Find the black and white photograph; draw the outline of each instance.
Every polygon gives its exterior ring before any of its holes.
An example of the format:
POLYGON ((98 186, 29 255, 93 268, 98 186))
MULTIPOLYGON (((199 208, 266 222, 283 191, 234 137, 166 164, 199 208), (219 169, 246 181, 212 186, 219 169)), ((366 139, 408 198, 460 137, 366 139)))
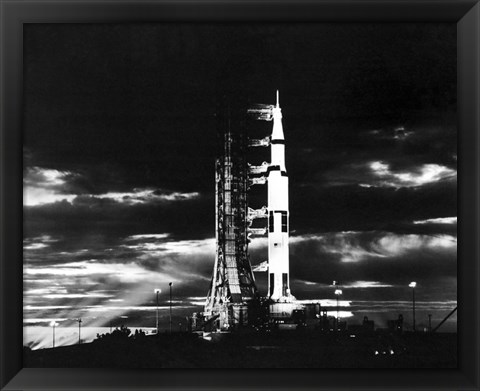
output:
POLYGON ((23 358, 25 367, 119 368, 457 368, 457 227, 457 23, 311 23, 163 22, 159 23, 29 23, 23 27, 23 358))

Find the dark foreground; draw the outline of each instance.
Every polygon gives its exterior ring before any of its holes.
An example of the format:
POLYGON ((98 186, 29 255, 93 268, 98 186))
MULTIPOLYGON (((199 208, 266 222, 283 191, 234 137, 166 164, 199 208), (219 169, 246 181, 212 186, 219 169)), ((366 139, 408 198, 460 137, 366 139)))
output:
POLYGON ((284 331, 272 333, 253 333, 213 334, 210 342, 194 334, 185 333, 163 334, 134 339, 130 338, 115 340, 101 340, 86 344, 31 351, 25 348, 24 355, 24 367, 62 367, 145 368, 457 368, 457 334, 441 333, 418 333, 390 334, 377 332, 353 337, 348 333, 342 334, 321 334, 314 331, 284 331))

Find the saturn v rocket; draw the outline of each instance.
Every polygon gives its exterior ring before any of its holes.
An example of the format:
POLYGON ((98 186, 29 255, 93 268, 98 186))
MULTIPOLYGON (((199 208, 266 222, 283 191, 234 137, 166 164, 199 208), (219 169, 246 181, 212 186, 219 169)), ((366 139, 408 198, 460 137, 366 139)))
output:
POLYGON ((270 143, 271 147, 271 161, 268 170, 268 212, 269 210, 268 227, 268 294, 270 299, 275 302, 290 302, 295 298, 290 294, 289 279, 289 209, 288 186, 288 178, 285 163, 285 142, 282 123, 282 114, 279 102, 279 93, 277 90, 276 105, 272 108, 273 126, 270 143))
POLYGON ((271 135, 262 139, 248 139, 248 147, 270 147, 271 160, 258 166, 249 165, 245 159, 246 135, 240 129, 233 133, 229 116, 223 125, 226 130, 224 136, 224 150, 216 165, 216 222, 217 248, 213 275, 203 314, 212 327, 226 330, 249 322, 248 318, 259 320, 255 300, 258 296, 252 269, 248 257, 248 236, 268 234, 268 290, 267 295, 268 311, 269 321, 278 325, 292 322, 294 311, 303 310, 290 291, 289 270, 289 212, 288 179, 285 161, 285 142, 282 123, 282 114, 279 102, 279 92, 277 91, 275 105, 257 105, 247 111, 254 119, 274 122, 271 135), (267 184, 268 206, 257 210, 247 207, 247 191, 250 185, 267 184), (260 228, 250 227, 254 219, 264 219, 268 217, 268 226, 260 228))

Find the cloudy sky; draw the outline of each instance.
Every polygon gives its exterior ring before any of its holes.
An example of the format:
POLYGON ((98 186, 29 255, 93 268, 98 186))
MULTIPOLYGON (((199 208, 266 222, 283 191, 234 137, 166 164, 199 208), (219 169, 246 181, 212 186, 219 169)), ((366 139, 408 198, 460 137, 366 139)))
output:
MULTIPOLYGON (((287 147, 286 162, 290 178, 291 292, 300 300, 333 300, 332 280, 342 284, 344 304, 353 315, 393 318, 403 311, 408 323, 411 295, 408 282, 417 280, 418 324, 424 324, 429 312, 437 323, 456 305, 457 219, 456 24, 421 24, 209 24, 27 25, 24 31, 24 323, 26 327, 47 325, 52 318, 67 326, 80 316, 86 325, 98 326, 121 322, 146 327, 154 327, 154 288, 162 288, 161 306, 168 306, 168 282, 173 281, 175 324, 184 320, 184 316, 199 310, 207 293, 214 260, 214 162, 217 152, 216 108, 226 98, 232 102, 274 103, 275 89, 279 89, 287 147)), ((253 266, 266 260, 266 238, 255 238, 249 247, 253 266)), ((251 194, 251 207, 260 208, 266 201, 266 188, 254 188, 251 194)), ((268 136, 271 123, 262 122, 250 128, 250 138, 268 136)), ((268 159, 268 150, 251 152, 252 165, 268 159)), ((260 292, 266 293, 266 273, 255 273, 260 292)), ((167 320, 167 312, 162 311, 162 323, 167 320)))

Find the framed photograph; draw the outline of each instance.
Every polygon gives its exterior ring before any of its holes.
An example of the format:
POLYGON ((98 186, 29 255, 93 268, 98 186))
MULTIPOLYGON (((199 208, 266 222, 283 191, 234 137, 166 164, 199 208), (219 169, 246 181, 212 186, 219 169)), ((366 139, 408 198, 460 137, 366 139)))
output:
POLYGON ((227 2, 24 2, 1 1, 2 20, 1 241, 1 351, 0 384, 2 389, 308 389, 479 389, 479 168, 480 6, 477 1, 286 2, 272 1, 251 3, 227 2))

